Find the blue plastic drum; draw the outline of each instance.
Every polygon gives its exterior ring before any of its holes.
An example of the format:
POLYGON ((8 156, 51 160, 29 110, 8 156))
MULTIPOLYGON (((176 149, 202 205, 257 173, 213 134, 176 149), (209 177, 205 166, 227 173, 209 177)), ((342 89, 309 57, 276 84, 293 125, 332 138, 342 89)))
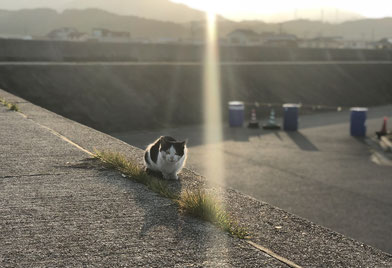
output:
POLYGON ((350 132, 351 136, 358 137, 362 137, 366 136, 366 121, 368 108, 358 107, 354 107, 350 109, 351 113, 350 124, 350 132))
POLYGON ((240 101, 232 101, 228 103, 229 107, 229 125, 232 127, 241 127, 243 126, 244 118, 244 103, 240 101))
POLYGON ((298 104, 284 104, 283 106, 284 112, 284 116, 283 129, 286 131, 297 131, 298 129, 298 112, 300 105, 298 104))

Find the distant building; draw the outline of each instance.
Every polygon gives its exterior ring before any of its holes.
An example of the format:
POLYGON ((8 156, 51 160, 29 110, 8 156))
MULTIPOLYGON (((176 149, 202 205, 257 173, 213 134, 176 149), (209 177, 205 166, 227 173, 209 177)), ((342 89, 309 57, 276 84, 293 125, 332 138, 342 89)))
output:
POLYGON ((285 47, 298 47, 298 40, 295 35, 282 33, 283 34, 276 34, 272 32, 264 32, 259 34, 251 30, 238 29, 226 35, 226 44, 233 45, 253 46, 257 46, 264 45, 262 46, 285 47))
POLYGON ((99 28, 94 28, 92 32, 92 38, 98 41, 103 42, 130 42, 131 40, 131 36, 129 32, 112 31, 107 29, 99 28))
POLYGON ((15 39, 28 40, 32 40, 34 39, 33 36, 29 35, 24 35, 10 34, 6 34, 0 33, 0 39, 15 39))
POLYGON ((371 42, 363 40, 344 40, 344 48, 351 49, 370 49, 374 48, 374 42, 371 42))
POLYGON ((89 35, 87 33, 83 33, 79 32, 76 28, 67 27, 63 27, 63 28, 56 29, 50 32, 47 36, 49 39, 63 41, 86 41, 89 39, 89 35))
POLYGON ((156 44, 157 43, 163 44, 167 44, 180 43, 179 38, 169 37, 159 37, 154 40, 156 44))
POLYGON ((205 44, 205 39, 199 38, 179 38, 178 41, 178 43, 192 45, 201 45, 205 44))
POLYGON ((91 38, 90 37, 87 33, 83 33, 77 32, 79 33, 73 33, 69 34, 68 39, 70 41, 77 41, 82 42, 87 41, 91 38))
POLYGON ((138 37, 140 38, 133 38, 132 41, 134 43, 149 44, 154 43, 154 41, 152 39, 143 37, 138 37))
POLYGON ((252 46, 253 45, 261 45, 262 41, 262 40, 261 36, 257 33, 251 30, 245 29, 238 29, 226 35, 227 43, 227 44, 234 45, 252 46))
POLYGON ((295 35, 291 34, 287 34, 281 33, 283 34, 275 34, 268 36, 265 37, 263 41, 263 45, 265 46, 280 47, 298 47, 298 39, 295 35))
POLYGON ((304 39, 299 42, 299 47, 306 48, 343 48, 345 47, 345 43, 343 42, 343 38, 339 36, 332 36, 330 37, 318 37, 311 39, 304 39))
POLYGON ((392 38, 384 38, 379 41, 375 43, 376 48, 381 49, 392 49, 392 38))
POLYGON ((259 35, 261 38, 263 42, 272 37, 276 35, 276 33, 272 32, 261 32, 259 35))

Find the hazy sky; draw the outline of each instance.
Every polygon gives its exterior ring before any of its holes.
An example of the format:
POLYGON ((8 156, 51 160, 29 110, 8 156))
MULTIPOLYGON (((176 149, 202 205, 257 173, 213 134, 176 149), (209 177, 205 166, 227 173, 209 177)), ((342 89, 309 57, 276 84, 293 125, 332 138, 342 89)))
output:
MULTIPOLYGON (((325 8, 330 10, 333 9, 337 9, 357 13, 366 17, 378 18, 383 17, 392 17, 392 0, 309 0, 270 0, 266 1, 262 0, 171 0, 175 2, 183 3, 195 8, 206 10, 210 8, 224 16, 234 19, 245 18, 259 18, 263 16, 267 16, 278 13, 294 13, 296 9, 299 12, 304 9, 320 9, 325 8)), ((296 14, 299 16, 302 14, 296 14)))
MULTIPOLYGON (((271 15, 278 14, 284 14, 286 19, 306 17, 306 10, 311 10, 316 11, 316 18, 319 19, 321 13, 333 13, 328 15, 334 18, 336 10, 353 12, 363 16, 373 18, 388 17, 392 17, 392 0, 267 0, 174 0, 170 0, 173 2, 183 3, 194 8, 205 10, 212 9, 218 13, 230 19, 246 19, 277 20, 271 15), (323 12, 320 10, 324 8, 323 12)), ((24 8, 47 7, 53 8, 60 10, 67 8, 70 4, 77 5, 78 1, 92 3, 100 3, 105 2, 105 5, 113 4, 113 10, 121 9, 120 4, 127 0, 119 0, 112 2, 108 0, 0 0, 0 9, 17 9, 24 8)), ((129 0, 127 1, 145 1, 143 0, 129 0)))

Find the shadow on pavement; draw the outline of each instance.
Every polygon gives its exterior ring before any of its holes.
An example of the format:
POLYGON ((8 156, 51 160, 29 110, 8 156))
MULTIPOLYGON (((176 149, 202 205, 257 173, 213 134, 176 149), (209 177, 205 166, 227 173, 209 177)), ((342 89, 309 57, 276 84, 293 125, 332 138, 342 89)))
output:
MULTIPOLYGON (((109 208, 103 211, 108 211, 109 215, 105 215, 116 223, 111 226, 105 226, 105 228, 112 228, 114 233, 119 235, 126 241, 139 241, 141 245, 147 241, 149 246, 148 250, 155 250, 164 247, 169 247, 164 249, 169 257, 174 248, 188 251, 187 255, 182 256, 182 261, 189 262, 194 262, 195 255, 202 262, 208 260, 208 252, 210 245, 208 242, 201 245, 196 244, 197 241, 208 241, 211 230, 211 226, 199 220, 187 216, 180 212, 177 205, 169 199, 160 197, 144 186, 129 179, 122 177, 119 172, 103 166, 99 160, 91 158, 87 158, 75 163, 69 163, 66 167, 73 169, 82 169, 96 171, 97 183, 104 186, 103 192, 98 194, 97 198, 118 193, 110 198, 104 199, 103 205, 109 208), (119 225, 130 229, 128 230, 116 229, 119 225)), ((181 192, 182 184, 178 181, 168 181, 170 189, 181 192)), ((159 263, 159 255, 155 261, 159 263)))
MULTIPOLYGON (((131 145, 144 149, 151 143, 159 137, 167 135, 172 136, 179 140, 188 140, 188 147, 205 145, 203 138, 204 134, 204 130, 203 125, 196 125, 191 126, 186 126, 175 128, 170 128, 159 130, 133 131, 114 133, 109 134, 131 145)), ((314 115, 305 115, 299 117, 299 128, 302 129, 327 126, 329 125, 344 124, 349 128, 350 122, 350 112, 346 110, 341 112, 333 112, 314 115)), ((223 141, 232 141, 247 142, 252 137, 260 137, 260 136, 273 133, 279 140, 283 140, 282 132, 279 132, 260 129, 250 129, 246 127, 246 121, 244 127, 232 128, 225 124, 222 131, 223 137, 223 141)), ((308 151, 318 151, 318 148, 299 132, 298 134, 287 132, 290 138, 297 144, 300 149, 308 151)), ((390 115, 392 118, 391 109, 392 106, 388 106, 376 107, 370 108, 367 116, 367 120, 390 115)), ((281 123, 282 118, 276 118, 277 122, 281 123)))
POLYGON ((300 132, 287 132, 288 136, 301 150, 308 151, 319 151, 319 149, 305 136, 300 132))
POLYGON ((356 137, 353 136, 351 137, 355 140, 359 143, 366 145, 368 145, 368 140, 367 142, 368 138, 366 137, 356 137))

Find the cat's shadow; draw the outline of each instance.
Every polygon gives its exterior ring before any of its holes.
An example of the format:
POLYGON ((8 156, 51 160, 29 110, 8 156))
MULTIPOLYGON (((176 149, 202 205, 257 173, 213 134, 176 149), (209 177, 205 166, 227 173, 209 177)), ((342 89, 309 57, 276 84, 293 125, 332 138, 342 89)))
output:
MULTIPOLYGON (((122 202, 122 205, 111 207, 112 218, 116 221, 116 215, 121 215, 119 221, 125 221, 133 230, 115 229, 122 236, 142 242, 154 239, 154 245, 168 245, 168 253, 171 253, 172 248, 187 249, 187 254, 182 255, 182 261, 192 263, 195 255, 202 263, 210 259, 213 252, 221 253, 220 247, 225 245, 230 236, 224 236, 226 240, 218 247, 213 246, 216 240, 211 239, 211 233, 216 233, 216 228, 212 225, 199 219, 191 217, 181 212, 175 202, 167 198, 162 198, 157 194, 148 189, 143 185, 125 177, 119 172, 104 167, 99 160, 89 158, 73 163, 68 163, 60 168, 86 169, 95 179, 96 183, 108 188, 110 193, 115 192, 121 193, 117 202, 122 202), (131 236, 136 229, 136 236, 131 236)), ((186 169, 179 173, 179 180, 164 180, 171 190, 179 194, 183 187, 188 188, 189 180, 194 185, 202 184, 202 180, 186 169)), ((159 179, 163 178, 160 172, 148 171, 150 175, 159 179)), ((237 254, 229 246, 230 254, 237 254)), ((110 203, 105 205, 111 206, 109 198, 108 201, 110 203)))
MULTIPOLYGON (((158 171, 150 170, 152 169, 145 168, 145 172, 149 175, 158 179, 167 184, 167 185, 171 192, 172 192, 177 195, 179 195, 181 192, 183 188, 182 182, 181 179, 176 180, 170 179, 172 180, 166 179, 164 178, 162 173, 158 171)), ((178 176, 181 177, 181 175, 178 176)))
MULTIPOLYGON (((140 238, 147 236, 156 229, 165 228, 176 233, 176 238, 180 240, 189 234, 184 231, 184 223, 186 217, 180 213, 176 204, 169 199, 165 199, 162 204, 157 206, 151 204, 146 198, 145 191, 135 190, 135 186, 132 185, 135 183, 139 186, 137 188, 142 184, 137 183, 128 178, 124 178, 119 172, 104 167, 98 159, 88 158, 76 163, 72 163, 62 166, 57 166, 60 168, 69 168, 78 169, 95 170, 98 172, 98 176, 104 178, 105 183, 116 186, 121 185, 127 188, 127 191, 132 195, 132 199, 136 202, 138 207, 142 209, 144 214, 144 221, 139 234, 140 238), (166 209, 159 209, 160 205, 165 208, 166 209), (110 179, 105 178, 105 177, 110 177, 110 179), (113 172, 114 174, 109 176, 113 172)), ((164 179, 162 174, 163 173, 146 169, 146 173, 153 177, 163 181, 167 186, 171 192, 177 195, 181 193, 183 187, 181 178, 184 174, 179 174, 180 180, 170 180, 164 179)), ((147 188, 146 191, 150 191, 147 188)))
POLYGON ((164 180, 164 178, 161 172, 155 171, 148 168, 145 168, 145 172, 149 175, 160 179, 164 180))

